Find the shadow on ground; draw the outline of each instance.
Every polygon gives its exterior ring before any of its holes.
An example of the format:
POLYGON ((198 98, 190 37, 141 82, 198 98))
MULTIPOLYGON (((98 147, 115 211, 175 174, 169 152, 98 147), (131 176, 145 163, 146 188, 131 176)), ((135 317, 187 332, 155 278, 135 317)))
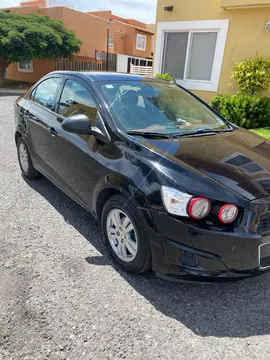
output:
POLYGON ((46 179, 41 177, 38 181, 26 182, 50 203, 64 218, 70 224, 79 232, 103 255, 99 256, 86 256, 87 263, 99 266, 113 266, 130 285, 150 302, 155 308, 166 316, 174 318, 200 336, 231 337, 246 337, 259 335, 270 334, 269 310, 270 306, 270 275, 266 274, 260 277, 229 283, 195 284, 187 283, 183 284, 168 282, 158 279, 152 272, 142 275, 131 275, 115 267, 103 246, 102 242, 92 236, 94 227, 96 232, 100 233, 96 222, 87 211, 83 209, 46 179))

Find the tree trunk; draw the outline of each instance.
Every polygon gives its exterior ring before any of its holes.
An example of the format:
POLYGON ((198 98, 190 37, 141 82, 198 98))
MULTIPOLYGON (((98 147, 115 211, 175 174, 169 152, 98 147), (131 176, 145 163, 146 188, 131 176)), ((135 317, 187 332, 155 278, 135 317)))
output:
POLYGON ((5 78, 6 70, 7 68, 10 64, 10 62, 5 59, 1 57, 0 58, 0 86, 3 86, 5 78))

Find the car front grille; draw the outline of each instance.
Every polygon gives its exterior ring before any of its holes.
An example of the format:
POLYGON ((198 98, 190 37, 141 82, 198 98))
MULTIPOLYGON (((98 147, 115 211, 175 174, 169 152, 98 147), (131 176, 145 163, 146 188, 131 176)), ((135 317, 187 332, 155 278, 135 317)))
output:
POLYGON ((260 216, 257 228, 257 232, 260 234, 270 231, 270 212, 265 212, 267 213, 264 213, 260 216))

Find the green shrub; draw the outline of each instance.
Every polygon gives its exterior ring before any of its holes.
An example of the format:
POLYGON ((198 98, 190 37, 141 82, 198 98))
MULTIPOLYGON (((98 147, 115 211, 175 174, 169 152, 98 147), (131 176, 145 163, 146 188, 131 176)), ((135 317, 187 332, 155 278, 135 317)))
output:
POLYGON ((156 74, 156 78, 163 79, 169 81, 174 81, 176 80, 167 73, 164 74, 156 74))
POLYGON ((232 76, 233 80, 238 84, 239 88, 238 92, 252 95, 258 95, 261 91, 268 90, 270 86, 270 58, 263 58, 262 56, 258 56, 254 59, 247 59, 236 64, 233 69, 232 76))
POLYGON ((247 129, 252 129, 263 127, 268 127, 270 124, 270 99, 266 97, 253 96, 241 94, 232 95, 228 94, 223 95, 218 95, 213 98, 210 104, 212 107, 226 119, 229 121, 247 129))

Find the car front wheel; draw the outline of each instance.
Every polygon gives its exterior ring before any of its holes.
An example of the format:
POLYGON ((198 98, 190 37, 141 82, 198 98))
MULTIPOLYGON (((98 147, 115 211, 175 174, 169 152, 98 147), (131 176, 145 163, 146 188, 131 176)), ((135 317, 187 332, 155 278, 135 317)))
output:
POLYGON ((104 207, 101 220, 103 235, 107 246, 112 257, 120 267, 130 272, 139 273, 146 271, 151 267, 151 255, 148 237, 144 222, 135 205, 125 197, 121 195, 116 195, 108 200, 104 207))

